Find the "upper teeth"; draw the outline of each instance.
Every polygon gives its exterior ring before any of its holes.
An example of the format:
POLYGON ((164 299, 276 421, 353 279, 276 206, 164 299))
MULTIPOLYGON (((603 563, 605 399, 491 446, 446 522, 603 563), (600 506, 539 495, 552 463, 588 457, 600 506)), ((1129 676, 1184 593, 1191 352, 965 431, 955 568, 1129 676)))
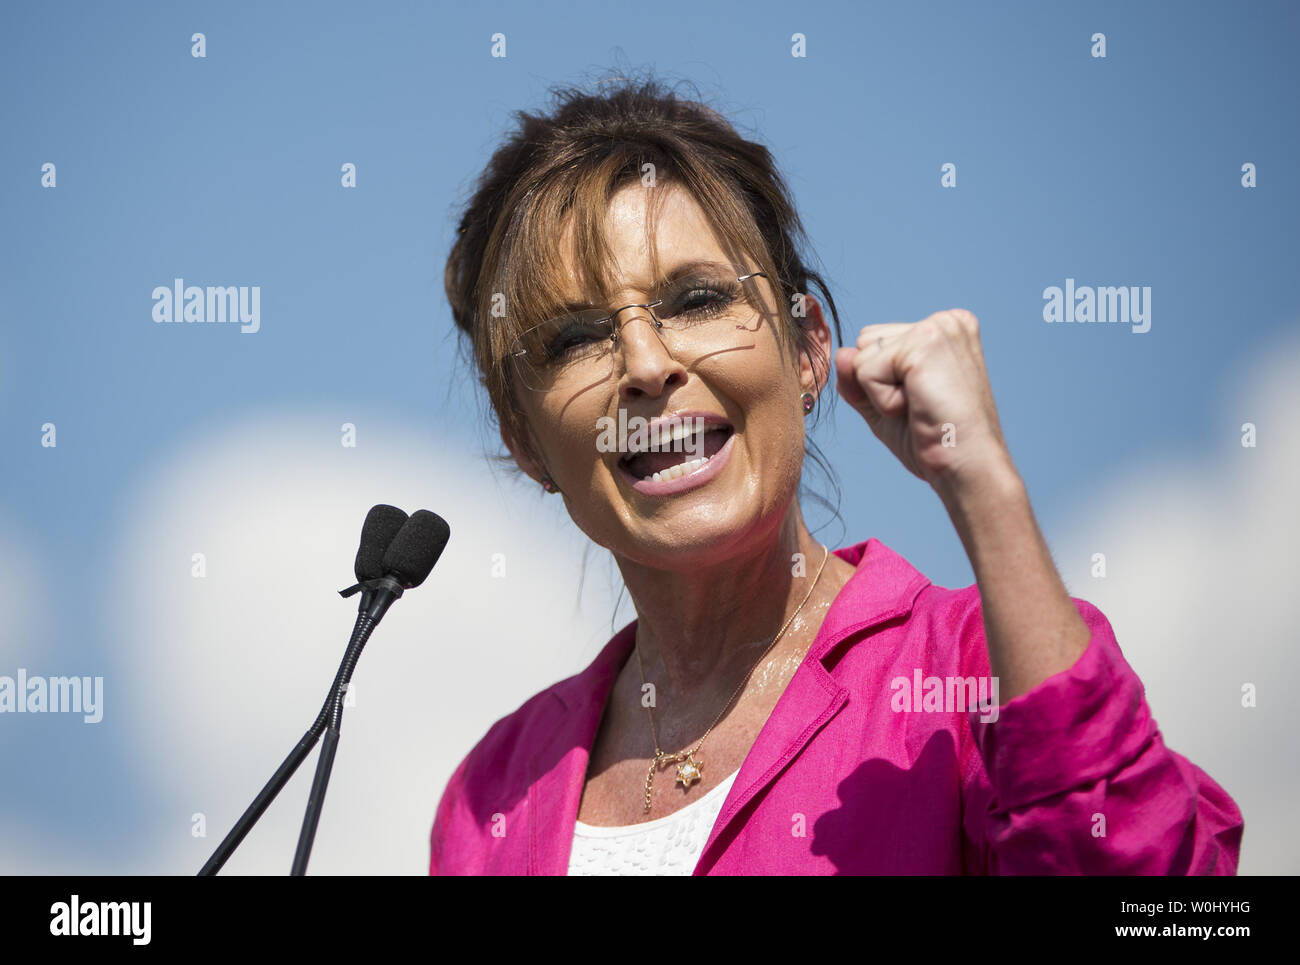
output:
POLYGON ((634 440, 629 440, 627 452, 630 456, 655 449, 670 448, 675 442, 704 431, 705 427, 702 420, 691 420, 669 424, 654 426, 634 440))

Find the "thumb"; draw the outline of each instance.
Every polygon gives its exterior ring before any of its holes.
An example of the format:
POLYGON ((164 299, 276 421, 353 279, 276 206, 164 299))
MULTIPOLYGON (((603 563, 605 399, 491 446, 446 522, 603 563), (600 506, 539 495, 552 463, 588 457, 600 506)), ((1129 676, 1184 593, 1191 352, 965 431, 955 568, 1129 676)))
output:
POLYGON ((834 359, 837 378, 836 383, 837 391, 846 402, 863 416, 873 428, 881 420, 882 415, 871 402, 866 392, 859 383, 853 365, 853 361, 859 350, 855 347, 844 347, 837 350, 834 359))

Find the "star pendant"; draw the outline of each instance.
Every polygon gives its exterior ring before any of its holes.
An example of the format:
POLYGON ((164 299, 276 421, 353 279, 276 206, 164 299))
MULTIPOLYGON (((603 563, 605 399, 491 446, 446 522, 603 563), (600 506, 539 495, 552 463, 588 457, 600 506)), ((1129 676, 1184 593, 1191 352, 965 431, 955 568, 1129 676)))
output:
POLYGON ((688 788, 694 783, 701 779, 703 762, 696 760, 688 755, 686 760, 678 765, 676 782, 688 788))

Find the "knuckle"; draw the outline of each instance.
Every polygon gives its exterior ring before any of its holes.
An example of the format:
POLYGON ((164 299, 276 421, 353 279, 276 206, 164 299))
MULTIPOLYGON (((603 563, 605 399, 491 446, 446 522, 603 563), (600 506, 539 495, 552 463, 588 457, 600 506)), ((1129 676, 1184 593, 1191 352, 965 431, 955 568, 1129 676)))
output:
POLYGON ((949 310, 948 313, 959 325, 964 330, 970 332, 974 332, 978 331, 978 319, 971 311, 958 308, 949 310))
POLYGON ((915 333, 922 342, 930 343, 945 336, 945 322, 942 315, 938 316, 931 316, 916 323, 915 333))

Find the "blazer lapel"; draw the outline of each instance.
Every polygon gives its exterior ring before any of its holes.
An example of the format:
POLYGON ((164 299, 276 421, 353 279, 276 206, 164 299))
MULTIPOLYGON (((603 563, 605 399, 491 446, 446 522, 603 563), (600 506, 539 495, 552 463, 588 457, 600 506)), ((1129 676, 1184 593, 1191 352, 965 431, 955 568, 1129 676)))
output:
POLYGON ((899 556, 875 539, 834 552, 857 566, 856 572, 839 592, 825 616, 813 643, 770 715, 740 769, 693 873, 702 876, 716 861, 725 848, 727 830, 750 801, 768 787, 815 736, 848 702, 850 692, 836 681, 823 662, 842 641, 869 628, 909 612, 917 595, 931 582, 899 556))
POLYGON ((715 862, 723 849, 713 847, 748 803, 777 778, 780 773, 801 751, 821 728, 837 714, 848 701, 848 690, 837 685, 819 661, 806 659, 794 674, 743 762, 708 838, 694 873, 700 875, 715 862))
POLYGON ((529 761, 527 875, 566 875, 591 750, 594 744, 607 701, 618 673, 634 646, 636 625, 634 621, 616 634, 584 672, 558 685, 550 692, 556 701, 553 737, 539 743, 539 752, 529 761), (557 757, 560 763, 543 770, 545 762, 557 757))

